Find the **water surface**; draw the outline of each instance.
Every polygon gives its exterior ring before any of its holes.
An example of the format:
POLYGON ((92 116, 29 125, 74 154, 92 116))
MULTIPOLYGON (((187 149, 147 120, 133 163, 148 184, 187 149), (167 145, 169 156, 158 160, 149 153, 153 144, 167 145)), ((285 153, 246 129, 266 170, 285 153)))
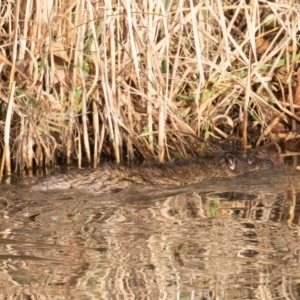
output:
POLYGON ((181 188, 139 188, 112 194, 94 194, 78 190, 35 192, 23 187, 6 185, 1 187, 0 206, 0 228, 1 292, 12 299, 22 299, 30 297, 60 299, 225 299, 300 299, 300 246, 299 227, 300 187, 297 171, 291 172, 291 187, 284 172, 272 170, 232 179, 206 182, 181 188))

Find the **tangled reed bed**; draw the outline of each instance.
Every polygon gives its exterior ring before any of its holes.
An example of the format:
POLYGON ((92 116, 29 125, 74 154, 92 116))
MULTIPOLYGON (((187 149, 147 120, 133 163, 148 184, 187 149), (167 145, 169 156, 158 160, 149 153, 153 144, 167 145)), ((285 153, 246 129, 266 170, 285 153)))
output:
POLYGON ((53 1, 48 0, 24 1, 2 1, 0 24, 1 43, 0 62, 0 145, 1 163, 0 176, 4 173, 10 174, 13 168, 20 169, 54 163, 61 157, 67 164, 76 159, 80 168, 84 157, 94 168, 103 156, 120 161, 132 161, 139 157, 161 161, 176 157, 186 157, 198 153, 201 149, 201 143, 211 136, 225 138, 233 136, 242 139, 243 149, 254 141, 260 145, 270 133, 278 134, 296 130, 299 120, 300 89, 297 84, 299 58, 300 6, 292 2, 253 0, 249 5, 244 1, 152 1, 118 1, 114 3, 102 1, 53 1))

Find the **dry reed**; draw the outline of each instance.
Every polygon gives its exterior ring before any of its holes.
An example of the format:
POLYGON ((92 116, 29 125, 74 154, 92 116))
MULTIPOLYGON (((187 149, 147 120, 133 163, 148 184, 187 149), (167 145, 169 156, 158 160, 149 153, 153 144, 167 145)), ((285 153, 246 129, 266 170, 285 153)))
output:
POLYGON ((179 156, 184 157, 198 153, 201 146, 199 142, 213 136, 224 138, 235 136, 242 139, 244 148, 250 143, 251 135, 261 142, 272 129, 281 122, 291 130, 295 130, 299 120, 299 103, 295 102, 294 91, 299 60, 300 6, 290 2, 253 0, 249 6, 244 0, 237 3, 230 1, 140 1, 59 1, 41 0, 31 1, 2 1, 0 23, 1 35, 0 70, 1 74, 0 107, 0 135, 2 159, 6 155, 6 173, 10 173, 10 161, 16 169, 55 162, 61 156, 67 164, 76 158, 80 167, 84 158, 95 167, 99 162, 102 155, 120 161, 132 161, 139 157, 162 161, 179 156))

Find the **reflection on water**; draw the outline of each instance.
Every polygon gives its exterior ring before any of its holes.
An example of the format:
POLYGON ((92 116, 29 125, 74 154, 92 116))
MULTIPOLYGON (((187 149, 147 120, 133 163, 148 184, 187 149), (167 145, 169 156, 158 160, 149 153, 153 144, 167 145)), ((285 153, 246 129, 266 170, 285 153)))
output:
POLYGON ((297 185, 297 173, 292 177, 293 187, 289 189, 285 176, 263 173, 257 178, 249 177, 200 184, 182 189, 150 190, 140 189, 112 194, 91 195, 81 191, 71 190, 40 193, 3 185, 0 198, 0 258, 1 262, 0 283, 2 295, 9 295, 10 299, 26 299, 33 295, 39 298, 47 297, 51 299, 202 299, 300 299, 300 249, 299 226, 300 189, 297 185))

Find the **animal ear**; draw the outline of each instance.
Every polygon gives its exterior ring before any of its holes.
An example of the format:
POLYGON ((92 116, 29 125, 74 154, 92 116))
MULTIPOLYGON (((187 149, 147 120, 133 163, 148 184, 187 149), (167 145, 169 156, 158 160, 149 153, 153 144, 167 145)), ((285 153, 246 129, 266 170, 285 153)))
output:
POLYGON ((252 156, 248 157, 248 161, 247 159, 248 165, 252 165, 255 161, 254 157, 252 156))
POLYGON ((235 156, 229 153, 228 153, 225 155, 225 159, 229 168, 230 168, 230 170, 234 171, 236 167, 236 161, 235 156))

